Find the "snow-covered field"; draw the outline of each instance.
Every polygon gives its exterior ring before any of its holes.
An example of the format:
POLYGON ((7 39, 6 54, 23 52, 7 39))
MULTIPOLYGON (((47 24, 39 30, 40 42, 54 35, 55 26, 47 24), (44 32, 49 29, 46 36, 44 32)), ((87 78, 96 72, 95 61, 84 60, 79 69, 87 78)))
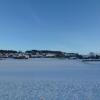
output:
POLYGON ((100 100, 100 82, 91 82, 85 81, 87 82, 77 81, 72 82, 70 81, 71 82, 57 81, 18 81, 20 82, 16 81, 1 81, 0 84, 0 100, 100 100))
POLYGON ((45 59, 39 59, 19 60, 12 60, 14 59, 2 60, 0 62, 0 100, 100 100, 100 64, 99 62, 89 63, 84 63, 80 61, 72 60, 51 59, 47 59, 43 58, 45 59))

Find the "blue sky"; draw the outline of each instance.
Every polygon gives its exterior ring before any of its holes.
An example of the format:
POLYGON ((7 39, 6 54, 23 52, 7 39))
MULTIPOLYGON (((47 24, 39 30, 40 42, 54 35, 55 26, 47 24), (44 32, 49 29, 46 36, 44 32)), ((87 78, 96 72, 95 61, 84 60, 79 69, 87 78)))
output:
POLYGON ((39 49, 45 49, 56 50, 60 50, 68 52, 74 52, 85 53, 93 51, 96 52, 100 52, 100 4, 100 0, 0 0, 0 49, 13 49, 18 50, 39 49))

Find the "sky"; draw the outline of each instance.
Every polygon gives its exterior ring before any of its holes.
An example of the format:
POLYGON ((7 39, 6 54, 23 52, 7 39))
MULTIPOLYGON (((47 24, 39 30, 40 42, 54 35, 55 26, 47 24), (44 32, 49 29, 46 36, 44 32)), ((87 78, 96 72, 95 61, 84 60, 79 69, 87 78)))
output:
POLYGON ((87 53, 88 52, 100 52, 100 4, 100 0, 0 0, 0 49, 4 49, 25 50, 37 49, 42 50, 59 50, 69 52, 87 53))

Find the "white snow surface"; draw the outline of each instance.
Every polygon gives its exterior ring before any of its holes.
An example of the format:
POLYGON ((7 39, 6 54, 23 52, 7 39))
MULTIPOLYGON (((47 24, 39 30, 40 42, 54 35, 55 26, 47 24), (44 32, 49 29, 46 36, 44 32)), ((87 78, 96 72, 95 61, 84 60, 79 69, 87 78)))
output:
POLYGON ((92 83, 87 81, 81 82, 83 81, 73 81, 75 82, 71 81, 69 82, 61 81, 18 81, 20 82, 16 81, 1 81, 0 84, 0 100, 100 100, 100 82, 92 82, 92 83))
POLYGON ((73 60, 61 59, 57 59, 37 58, 39 59, 20 60, 8 59, 4 60, 0 60, 0 100, 100 100, 100 62, 90 62, 86 63, 82 62, 79 60, 73 60))

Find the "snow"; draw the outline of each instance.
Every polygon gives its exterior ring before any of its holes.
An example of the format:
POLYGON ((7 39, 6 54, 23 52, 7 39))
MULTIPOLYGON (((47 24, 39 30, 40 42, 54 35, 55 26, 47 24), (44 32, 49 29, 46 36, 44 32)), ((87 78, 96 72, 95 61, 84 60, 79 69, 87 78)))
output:
POLYGON ((100 82, 91 82, 93 83, 89 82, 76 81, 72 82, 74 81, 67 82, 63 81, 21 81, 17 82, 11 81, 13 82, 9 81, 1 81, 0 84, 0 100, 100 100, 100 82))
POLYGON ((11 59, 5 60, 0 60, 0 100, 100 100, 100 64, 99 62, 89 63, 85 63, 78 60, 54 59, 40 58, 36 59, 22 60, 15 60, 11 59))

